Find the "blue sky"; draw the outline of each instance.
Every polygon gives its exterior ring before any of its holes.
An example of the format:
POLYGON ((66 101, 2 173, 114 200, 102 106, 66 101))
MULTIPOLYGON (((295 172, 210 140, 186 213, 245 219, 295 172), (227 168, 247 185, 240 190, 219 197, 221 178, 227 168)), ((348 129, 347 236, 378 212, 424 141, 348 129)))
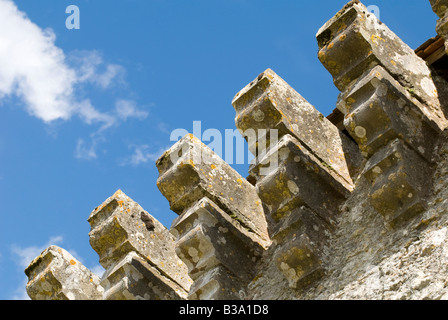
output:
MULTIPOLYGON (((48 245, 55 244, 65 248, 92 270, 101 273, 97 255, 89 245, 87 218, 92 210, 119 188, 168 227, 175 215, 155 185, 158 175, 155 165, 156 158, 174 143, 170 141, 170 132, 180 127, 192 132, 193 121, 201 121, 202 129, 214 128, 224 133, 224 129, 235 129, 231 100, 236 93, 265 69, 270 67, 326 116, 334 109, 338 93, 329 74, 318 61, 315 35, 320 27, 346 4, 345 0, 300 1, 294 0, 267 1, 263 0, 121 0, 115 1, 71 0, 0 0, 0 192, 3 201, 0 207, 1 226, 0 239, 0 299, 26 299, 24 267, 48 245), (80 30, 66 29, 66 6, 76 4, 80 10, 80 30)), ((372 0, 363 4, 379 6, 382 21, 414 49, 435 34, 436 17, 427 0, 372 0)), ((243 176, 247 175, 247 164, 234 166, 243 176)))

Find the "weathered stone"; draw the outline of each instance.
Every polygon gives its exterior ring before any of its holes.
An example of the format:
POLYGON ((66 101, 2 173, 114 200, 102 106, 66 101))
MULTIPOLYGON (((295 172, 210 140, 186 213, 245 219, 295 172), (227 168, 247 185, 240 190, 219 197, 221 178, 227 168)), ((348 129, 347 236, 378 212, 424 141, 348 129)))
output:
POLYGON ((306 286, 318 279, 321 278, 324 272, 319 259, 314 252, 315 248, 306 235, 301 235, 296 238, 286 246, 284 248, 285 252, 275 258, 279 269, 288 281, 290 286, 294 288, 306 286))
MULTIPOLYGON (((260 157, 253 146, 266 137, 259 137, 250 142, 251 135, 246 134, 251 130, 256 131, 278 129, 278 139, 287 134, 293 135, 323 163, 329 164, 333 169, 332 174, 349 190, 353 190, 353 183, 351 175, 356 171, 359 164, 357 160, 357 149, 352 141, 343 134, 326 118, 281 78, 270 69, 268 69, 236 95, 232 103, 236 111, 236 126, 248 140, 250 151, 260 157)), ((268 136, 266 146, 270 146, 270 140, 268 136)))
POLYGON ((372 185, 370 200, 373 207, 384 216, 387 221, 394 225, 411 218, 427 208, 426 199, 428 189, 423 186, 429 183, 430 169, 427 162, 416 153, 410 149, 401 140, 397 139, 390 144, 377 152, 367 163, 363 174, 372 185))
POLYGON ((189 299, 195 299, 206 296, 215 299, 236 299, 235 292, 241 291, 254 276, 255 266, 265 249, 258 242, 252 233, 241 227, 240 223, 228 215, 209 199, 205 197, 199 201, 175 220, 170 231, 177 236, 176 252, 189 268, 189 275, 194 281, 190 291, 189 299), (242 264, 246 267, 241 268, 242 264))
POLYGON ((175 253, 175 241, 173 236, 167 229, 140 206, 119 189, 114 195, 109 198, 100 206, 95 209, 88 218, 91 228, 89 235, 92 248, 100 255, 100 262, 104 268, 108 269, 132 252, 136 252, 147 260, 147 263, 159 270, 160 274, 178 284, 187 292, 192 282, 188 275, 187 268, 175 253))
POLYGON ((198 278, 193 285, 190 292, 189 300, 241 300, 245 297, 244 288, 246 284, 241 282, 240 278, 235 276, 222 266, 217 266, 198 278))
POLYGON ((26 290, 31 299, 36 300, 101 300, 103 297, 103 289, 100 285, 99 277, 90 271, 69 253, 65 250, 56 246, 50 246, 31 262, 25 271, 28 278, 26 290))
POLYGON ((437 21, 436 30, 439 35, 443 38, 445 39, 445 49, 448 54, 448 1, 446 0, 430 0, 431 5, 434 12, 438 15, 440 19, 437 21))
MULTIPOLYGON (((217 159, 215 154, 190 137, 183 140, 165 154, 157 163, 160 173, 159 186, 179 215, 173 223, 170 235, 145 211, 119 192, 94 211, 89 219, 92 228, 91 242, 107 269, 101 281, 60 248, 50 247, 27 268, 29 294, 32 299, 199 299, 315 300, 342 299, 382 300, 448 299, 447 271, 448 253, 448 130, 442 130, 443 122, 424 95, 426 78, 420 73, 421 63, 400 46, 384 27, 366 12, 358 1, 352 1, 318 34, 323 53, 336 59, 326 62, 343 88, 337 107, 344 112, 346 128, 366 154, 358 175, 352 173, 350 162, 352 154, 341 141, 342 150, 354 188, 350 190, 331 161, 323 160, 321 144, 328 142, 307 133, 316 126, 322 134, 334 130, 316 121, 320 116, 298 97, 286 107, 287 97, 279 94, 286 86, 271 83, 267 71, 236 97, 237 124, 259 132, 257 137, 249 142, 257 157, 250 168, 250 188, 246 187, 246 181, 217 159), (287 126, 308 110, 296 131, 287 126), (269 236, 264 240, 261 236, 265 224, 269 226, 269 236), (181 283, 187 276, 191 285, 188 292, 181 283), (257 155, 265 139, 270 148, 257 155), (189 269, 194 283, 186 274, 189 269), (338 64, 347 69, 338 71, 338 64), (177 252, 185 262, 176 258, 177 252)), ((437 86, 440 102, 448 85, 436 77, 446 57, 441 57, 434 66, 433 81, 437 86)), ((437 40, 431 50, 439 55, 441 42, 437 40)), ((446 6, 446 0, 435 1, 431 4, 446 6)), ((333 118, 339 129, 345 131, 341 122, 333 118)))
POLYGON ((350 194, 350 190, 346 189, 345 185, 341 184, 339 179, 336 179, 330 164, 324 164, 311 153, 296 139, 290 135, 284 135, 276 146, 271 148, 264 158, 257 162, 255 166, 251 167, 251 174, 257 177, 256 189, 261 199, 275 220, 279 219, 286 213, 299 206, 305 205, 309 207, 324 219, 330 221, 334 218, 338 211, 338 205, 350 194), (261 177, 259 173, 262 167, 270 164, 272 158, 279 159, 278 165, 268 174, 261 177))
POLYGON ((263 207, 254 187, 210 149, 194 136, 190 134, 180 140, 157 161, 157 166, 159 170, 159 178, 157 182, 160 191, 168 200, 173 211, 180 214, 189 208, 202 198, 207 197, 215 203, 233 219, 237 221, 244 228, 258 237, 260 245, 269 246, 269 239, 263 207))
POLYGON ((358 1, 352 1, 322 27, 317 34, 319 49, 319 59, 333 76, 335 84, 341 91, 349 90, 359 78, 376 66, 381 65, 396 80, 417 99, 427 106, 426 116, 438 126, 441 131, 448 127, 448 122, 443 113, 442 107, 447 103, 439 100, 437 89, 431 77, 431 71, 425 61, 418 57, 413 50, 400 39, 373 15, 369 13, 366 7, 358 1))
POLYGON ((290 286, 297 289, 306 287, 315 281, 321 278, 325 273, 325 269, 323 259, 323 252, 327 244, 329 233, 332 227, 322 219, 318 217, 306 207, 300 207, 291 211, 282 221, 279 225, 273 236, 275 246, 272 246, 269 253, 280 271, 288 281, 290 286))
POLYGON ((187 298, 188 292, 177 283, 173 281, 168 277, 162 274, 160 270, 149 263, 148 260, 140 256, 135 252, 130 252, 120 261, 107 270, 102 279, 101 284, 104 288, 104 300, 183 300, 187 298))
POLYGON ((253 271, 249 266, 254 265, 261 255, 263 248, 257 242, 250 238, 250 233, 242 231, 239 225, 224 212, 207 198, 203 198, 190 209, 173 222, 172 231, 178 235, 178 239, 176 245, 178 255, 187 265, 189 269, 189 275, 194 280, 209 270, 219 265, 223 266, 242 281, 248 281, 254 276, 253 271), (242 264, 249 268, 241 269, 242 264))
POLYGON ((258 256, 266 249, 258 242, 258 237, 254 237, 253 233, 242 227, 240 223, 235 219, 231 217, 218 206, 205 196, 184 213, 174 220, 170 232, 176 236, 177 241, 184 236, 194 227, 198 225, 206 225, 210 227, 217 227, 216 233, 228 236, 236 237, 239 241, 244 242, 244 248, 251 252, 251 255, 258 256))
POLYGON ((433 149, 440 131, 436 123, 427 117, 428 112, 427 107, 416 99, 395 80, 387 72, 383 67, 377 66, 367 75, 358 81, 352 90, 340 95, 339 100, 339 107, 346 114, 344 124, 350 134, 357 142, 363 152, 369 157, 379 149, 399 137, 405 141, 417 152, 430 161, 433 154, 433 149))
MULTIPOLYGON (((445 11, 445 15, 439 19, 437 23, 436 28, 437 33, 445 39, 446 40, 444 41, 448 41, 448 11, 445 11)), ((447 47, 445 42, 445 48, 447 47)))
POLYGON ((431 4, 433 11, 441 18, 444 16, 448 9, 448 0, 429 0, 431 4))

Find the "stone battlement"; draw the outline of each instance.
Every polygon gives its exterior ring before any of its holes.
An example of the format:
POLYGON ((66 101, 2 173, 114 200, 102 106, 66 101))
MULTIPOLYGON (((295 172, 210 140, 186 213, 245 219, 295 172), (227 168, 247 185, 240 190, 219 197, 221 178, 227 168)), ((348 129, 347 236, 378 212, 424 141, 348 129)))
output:
POLYGON ((429 0, 439 19, 436 26, 438 36, 413 51, 359 1, 351 1, 317 32, 318 58, 331 75, 340 92, 335 111, 326 118, 321 113, 271 69, 266 70, 235 95, 232 104, 236 112, 235 125, 246 139, 255 158, 249 169, 249 178, 244 178, 191 133, 181 139, 157 160, 159 190, 169 201, 170 209, 178 215, 169 230, 120 190, 91 212, 88 218, 90 243, 106 272, 99 278, 62 248, 51 246, 32 262, 25 272, 28 277, 27 292, 32 299, 104 300, 131 299, 153 300, 270 299, 448 299, 448 287, 446 267, 448 244, 448 132, 448 86, 445 68, 439 68, 448 51, 448 0, 429 0), (265 134, 249 135, 249 131, 265 134))

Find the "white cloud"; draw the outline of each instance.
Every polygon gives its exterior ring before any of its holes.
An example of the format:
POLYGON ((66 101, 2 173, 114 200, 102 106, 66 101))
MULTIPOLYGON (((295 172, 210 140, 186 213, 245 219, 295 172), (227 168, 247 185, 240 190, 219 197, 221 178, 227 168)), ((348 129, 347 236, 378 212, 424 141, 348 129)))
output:
POLYGON ((75 67, 77 78, 79 82, 86 82, 94 84, 103 89, 106 89, 112 86, 115 82, 122 83, 124 82, 123 78, 125 73, 124 67, 116 64, 105 64, 101 55, 98 51, 92 50, 93 51, 83 50, 77 50, 69 53, 69 60, 75 67))
POLYGON ((104 89, 108 88, 115 82, 123 78, 124 67, 114 64, 105 64, 100 54, 95 51, 74 51, 68 59, 63 51, 55 45, 55 34, 51 29, 43 30, 29 19, 25 14, 19 10, 12 0, 0 0, 0 99, 9 96, 17 96, 24 104, 28 113, 48 123, 57 120, 69 120, 73 115, 77 115, 88 124, 101 123, 108 128, 114 121, 113 117, 97 110, 88 99, 80 99, 76 90, 80 84, 93 84, 104 89), (73 63, 73 67, 69 66, 69 62, 73 63))
POLYGON ((148 145, 130 145, 129 147, 130 149, 134 149, 134 153, 129 157, 128 157, 122 161, 121 161, 120 165, 125 166, 129 165, 134 166, 138 166, 138 165, 147 163, 149 161, 155 161, 169 148, 161 148, 156 152, 151 152, 150 150, 150 146, 148 145))
POLYGON ((26 105, 29 113, 47 122, 57 119, 68 119, 74 111, 71 102, 73 91, 73 84, 76 80, 75 72, 66 66, 64 52, 54 45, 55 35, 51 30, 42 30, 28 19, 24 13, 20 12, 11 0, 0 0, 0 7, 0 55, 0 97, 14 94, 22 98, 26 105))
POLYGON ((97 157, 96 147, 97 143, 93 138, 89 147, 87 144, 84 140, 85 139, 78 139, 76 148, 75 153, 75 158, 79 159, 88 160, 96 159, 97 157))
POLYGON ((148 112, 140 110, 137 108, 135 102, 131 100, 127 100, 121 99, 122 100, 117 100, 115 106, 115 111, 118 117, 123 120, 125 121, 129 118, 136 118, 140 120, 143 120, 147 118, 148 114, 148 112))
POLYGON ((104 131, 109 128, 131 118, 143 120, 149 116, 147 112, 139 109, 133 100, 117 99, 114 106, 106 111, 97 109, 88 98, 82 97, 83 90, 87 85, 104 90, 110 89, 117 84, 124 84, 125 68, 119 65, 105 63, 101 54, 95 50, 75 50, 66 55, 62 49, 58 48, 55 44, 56 37, 51 29, 43 30, 29 19, 24 12, 20 11, 12 0, 0 0, 0 104, 5 98, 15 97, 19 98, 29 114, 38 118, 47 123, 51 123, 57 120, 68 120, 76 116, 89 125, 98 124, 99 128, 89 136, 91 140, 87 142, 83 139, 78 139, 74 156, 80 159, 90 160, 98 158, 96 149, 99 143, 105 140, 104 131))
POLYGON ((80 107, 80 112, 86 123, 97 122, 101 122, 102 126, 95 132, 90 135, 90 140, 88 143, 83 139, 78 139, 75 152, 75 156, 77 159, 88 160, 98 159, 97 150, 97 146, 106 140, 104 136, 103 131, 112 126, 128 120, 130 118, 135 118, 139 120, 143 120, 147 118, 148 112, 139 109, 134 101, 121 99, 116 101, 114 112, 106 113, 100 113, 91 106, 89 101, 85 101, 80 107))
POLYGON ((77 104, 79 112, 80 117, 88 124, 90 124, 98 122, 102 124, 98 131, 100 132, 103 131, 116 123, 117 118, 113 115, 101 112, 100 112, 93 107, 88 99, 87 99, 77 104))

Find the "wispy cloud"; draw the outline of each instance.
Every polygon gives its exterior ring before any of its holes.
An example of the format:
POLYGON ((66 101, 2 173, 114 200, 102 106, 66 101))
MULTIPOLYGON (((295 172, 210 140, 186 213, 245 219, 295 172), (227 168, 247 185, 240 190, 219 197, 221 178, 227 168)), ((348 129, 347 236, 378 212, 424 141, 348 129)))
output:
POLYGON ((92 121, 100 121, 102 124, 98 130, 90 135, 90 141, 86 141, 83 139, 78 139, 75 154, 75 158, 86 160, 98 159, 97 148, 99 144, 106 141, 106 139, 103 132, 111 126, 118 125, 130 119, 145 120, 148 116, 148 112, 138 107, 135 101, 131 100, 120 99, 116 101, 114 110, 108 113, 97 113, 95 109, 92 108, 86 103, 84 113, 85 111, 86 122, 89 123, 92 121))
POLYGON ((101 53, 95 50, 74 50, 68 55, 68 59, 75 70, 78 82, 85 83, 91 83, 103 89, 109 88, 116 83, 123 84, 126 71, 123 66, 116 64, 106 64, 103 59, 101 53))
POLYGON ((135 102, 131 100, 127 100, 121 99, 116 101, 115 107, 115 111, 117 115, 121 120, 125 121, 129 118, 135 118, 141 120, 145 120, 148 116, 148 112, 143 110, 141 110, 137 107, 135 102))
POLYGON ((90 160, 98 158, 96 149, 98 142, 93 138, 92 138, 89 145, 88 144, 85 140, 80 138, 81 139, 78 139, 76 148, 75 153, 75 158, 85 160, 90 160))
POLYGON ((163 152, 169 148, 161 148, 156 151, 151 150, 150 146, 145 144, 141 145, 135 145, 133 144, 129 146, 129 149, 133 150, 133 154, 125 159, 121 160, 119 164, 122 166, 136 166, 147 163, 151 161, 155 162, 163 153, 163 152))

